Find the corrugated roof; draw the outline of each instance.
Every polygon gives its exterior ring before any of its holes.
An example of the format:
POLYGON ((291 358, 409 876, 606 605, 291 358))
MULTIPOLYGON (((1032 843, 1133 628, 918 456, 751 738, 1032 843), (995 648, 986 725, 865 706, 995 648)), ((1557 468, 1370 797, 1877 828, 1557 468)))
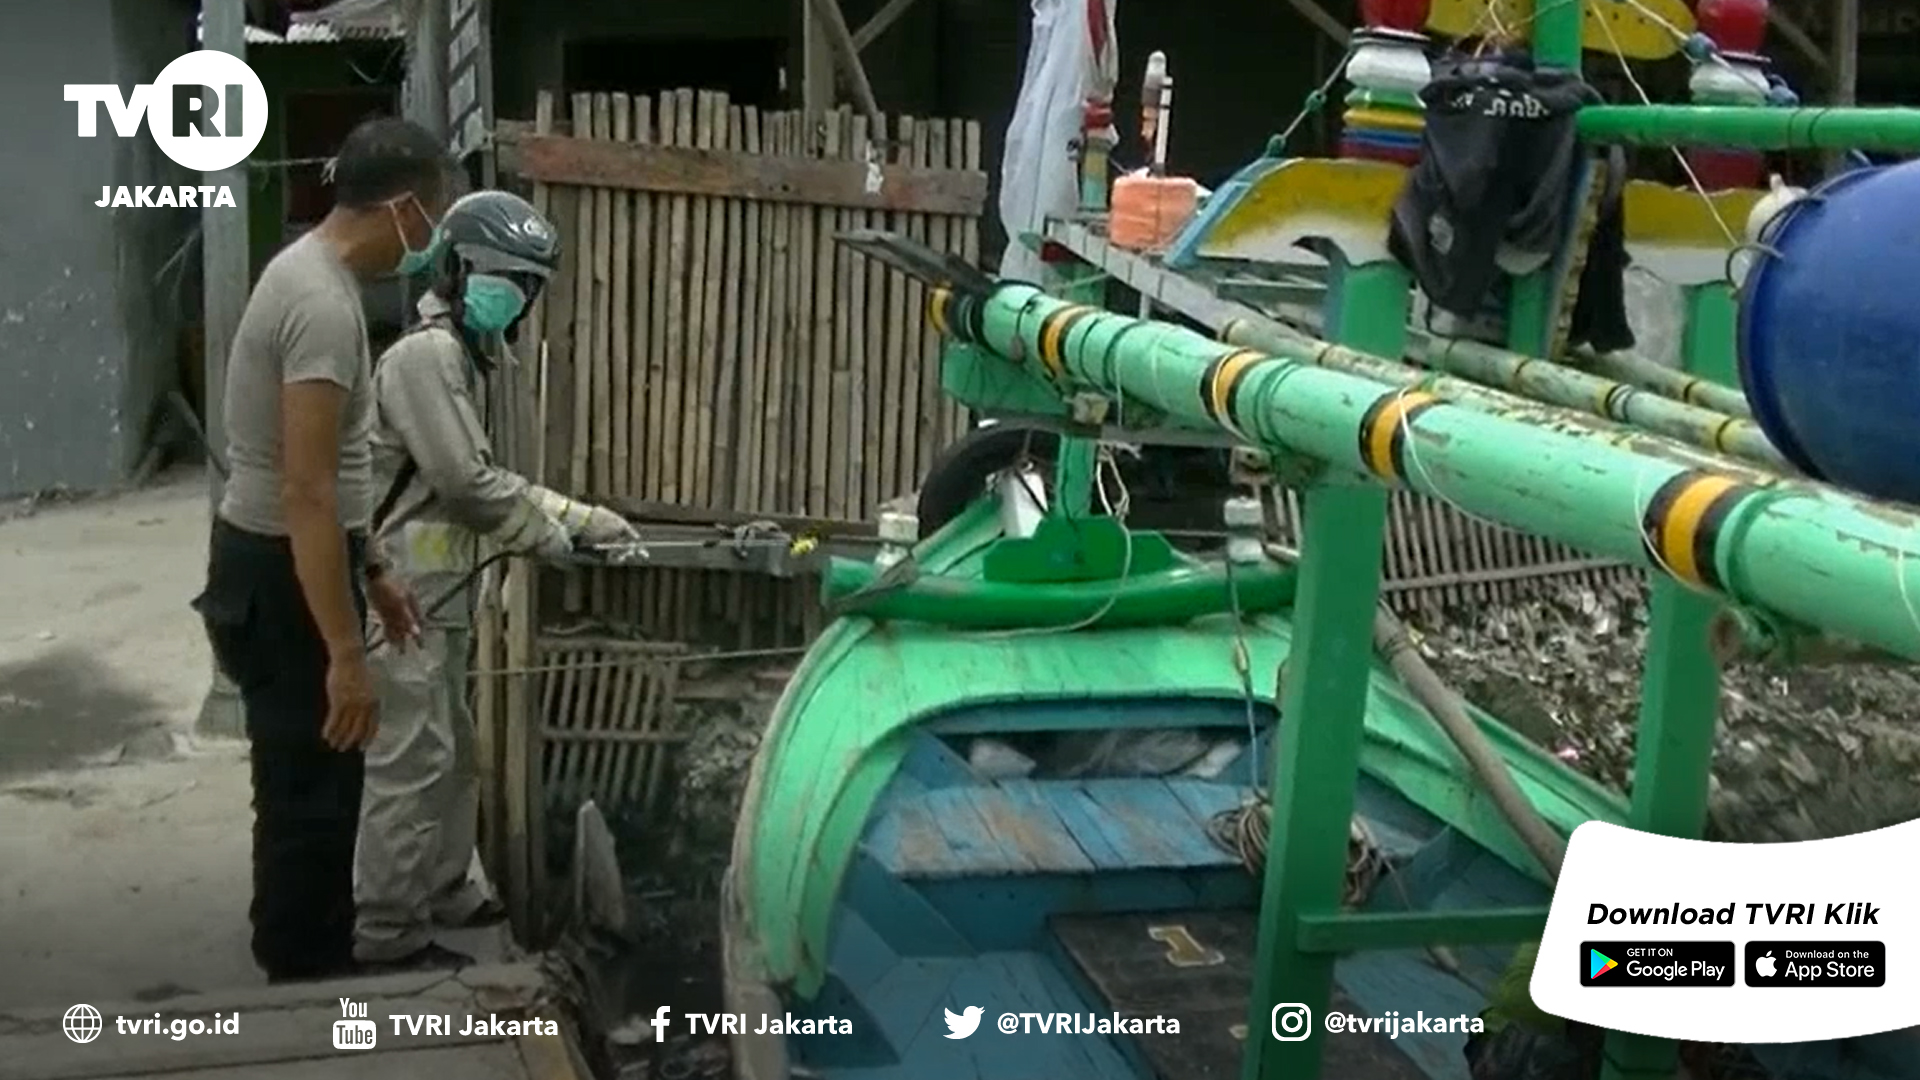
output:
POLYGON ((338 26, 328 23, 311 22, 293 24, 284 38, 263 29, 250 26, 246 28, 246 40, 249 45, 287 45, 333 43, 352 40, 398 40, 404 38, 404 30, 397 26, 379 26, 357 25, 338 26))
POLYGON ((400 40, 406 38, 402 7, 398 0, 336 0, 316 10, 293 12, 288 32, 282 37, 260 27, 246 26, 245 33, 246 44, 263 46, 334 43, 357 40, 400 40))

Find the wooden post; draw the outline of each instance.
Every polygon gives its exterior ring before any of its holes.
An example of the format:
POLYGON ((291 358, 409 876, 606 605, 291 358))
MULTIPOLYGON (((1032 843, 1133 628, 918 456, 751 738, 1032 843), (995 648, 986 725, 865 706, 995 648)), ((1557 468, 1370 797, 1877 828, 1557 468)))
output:
POLYGON ((1857 104, 1859 19, 1859 0, 1834 0, 1835 13, 1830 62, 1833 75, 1832 104, 1839 106, 1852 106, 1857 104))
POLYGON ((1832 63, 1826 52, 1821 49, 1801 26, 1776 6, 1769 8, 1768 21, 1775 31, 1806 58, 1818 71, 1822 78, 1831 82, 1833 75, 1832 63))
MULTIPOLYGON (((501 708, 496 773, 501 813, 486 825, 493 835, 486 844, 503 866, 491 867, 520 941, 535 941, 541 927, 539 913, 544 890, 543 744, 541 736, 545 721, 538 689, 544 675, 534 674, 538 597, 536 568, 523 558, 507 563, 501 615, 506 673, 500 687, 501 708)), ((548 336, 571 312, 549 292, 530 313, 524 358, 531 359, 535 394, 532 438, 517 449, 509 464, 537 482, 549 482, 546 455, 548 336)), ((551 134, 555 123, 555 103, 552 91, 541 91, 536 98, 535 133, 551 134)), ((543 216, 553 212, 554 194, 549 185, 536 182, 532 194, 533 205, 543 216)))
MULTIPOLYGON (((1836 107, 1850 107, 1857 104, 1859 17, 1859 0, 1832 0, 1834 5, 1833 24, 1828 61, 1831 83, 1829 102, 1836 107)), ((1844 168, 1845 155, 1837 150, 1826 155, 1826 171, 1830 176, 1844 168)))
POLYGON ((878 120, 880 113, 862 62, 859 57, 859 50, 847 25, 838 0, 809 0, 812 14, 811 22, 819 24, 824 32, 827 44, 833 51, 835 64, 847 76, 854 101, 871 122, 878 120))
MULTIPOLYGON (((222 172, 205 174, 205 183, 225 187, 231 191, 235 206, 202 209, 203 303, 204 424, 209 452, 217 460, 224 458, 224 388, 228 353, 250 289, 250 254, 248 228, 249 168, 244 161, 222 172)), ((205 49, 224 51, 245 60, 245 0, 203 0, 202 44, 205 49)), ((216 670, 196 723, 198 735, 234 738, 244 733, 244 717, 238 691, 216 670)), ((224 489, 219 468, 209 467, 210 512, 217 512, 224 489)))
POLYGON ((834 51, 825 29, 812 7, 814 0, 800 0, 801 34, 802 49, 801 62, 800 105, 805 116, 816 116, 830 110, 833 106, 835 87, 835 64, 834 51))

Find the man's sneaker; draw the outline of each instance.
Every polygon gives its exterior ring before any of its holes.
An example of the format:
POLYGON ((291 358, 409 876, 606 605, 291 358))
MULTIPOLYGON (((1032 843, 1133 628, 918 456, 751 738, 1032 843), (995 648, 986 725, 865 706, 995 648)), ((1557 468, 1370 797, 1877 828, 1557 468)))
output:
POLYGON ((416 952, 394 960, 361 962, 361 972, 366 975, 382 975, 425 970, 457 970, 476 964, 474 957, 448 949, 436 943, 430 943, 416 952))

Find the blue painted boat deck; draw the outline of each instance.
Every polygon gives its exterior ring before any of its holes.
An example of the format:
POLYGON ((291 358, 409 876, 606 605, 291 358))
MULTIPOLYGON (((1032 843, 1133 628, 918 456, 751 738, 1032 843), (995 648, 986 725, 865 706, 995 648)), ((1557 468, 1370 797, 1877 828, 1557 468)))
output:
MULTIPOLYGON (((831 1080, 1232 1080, 1245 1021, 1260 883, 1207 833, 1210 820, 1246 799, 1246 785, 1232 778, 986 779, 940 738, 923 734, 877 807, 847 874, 831 934, 827 985, 812 1002, 795 1002, 794 1015, 851 1017, 855 1037, 795 1037, 789 1042, 797 1062, 831 1080), (1178 1046, 1135 1035, 1002 1033, 995 1027, 1002 1013, 1111 1017, 1120 1014, 1184 1016, 1178 1046), (1141 936, 1169 921, 1227 938, 1211 971, 1170 966, 1165 941, 1141 936), (944 1014, 981 1007, 980 1029, 965 1039, 949 1039, 944 1014)), ((1447 907, 1540 900, 1540 888, 1377 783, 1363 779, 1358 794, 1362 813, 1397 872, 1376 889, 1374 907, 1447 907)), ((1359 1013, 1476 1014, 1505 957, 1502 950, 1461 952, 1461 976, 1439 969, 1425 953, 1369 953, 1342 959, 1336 967, 1340 1007, 1359 1013)), ((1347 1046, 1339 1080, 1467 1080, 1462 1035, 1411 1034, 1347 1046)))
POLYGON ((1241 791, 1230 785, 1201 779, 1012 780, 892 794, 881 806, 863 847, 884 869, 906 880, 1057 873, 1082 874, 1111 871, 1237 867, 1238 859, 1207 838, 1206 822, 1241 804, 1241 791))

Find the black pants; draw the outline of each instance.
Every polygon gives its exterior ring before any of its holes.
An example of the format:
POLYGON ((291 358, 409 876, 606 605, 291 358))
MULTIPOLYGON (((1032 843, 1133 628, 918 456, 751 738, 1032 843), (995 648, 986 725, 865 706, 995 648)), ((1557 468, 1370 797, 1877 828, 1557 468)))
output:
MULTIPOLYGON (((275 981, 323 978, 351 968, 354 915, 352 876, 363 780, 363 756, 358 752, 336 753, 320 739, 327 708, 327 651, 300 589, 288 540, 246 532, 216 518, 210 544, 208 584, 193 604, 203 617, 217 664, 241 692, 250 744, 254 818, 253 847, 252 951, 256 962, 275 981)), ((355 601, 364 621, 365 601, 359 585, 364 538, 350 536, 348 546, 355 601)))

